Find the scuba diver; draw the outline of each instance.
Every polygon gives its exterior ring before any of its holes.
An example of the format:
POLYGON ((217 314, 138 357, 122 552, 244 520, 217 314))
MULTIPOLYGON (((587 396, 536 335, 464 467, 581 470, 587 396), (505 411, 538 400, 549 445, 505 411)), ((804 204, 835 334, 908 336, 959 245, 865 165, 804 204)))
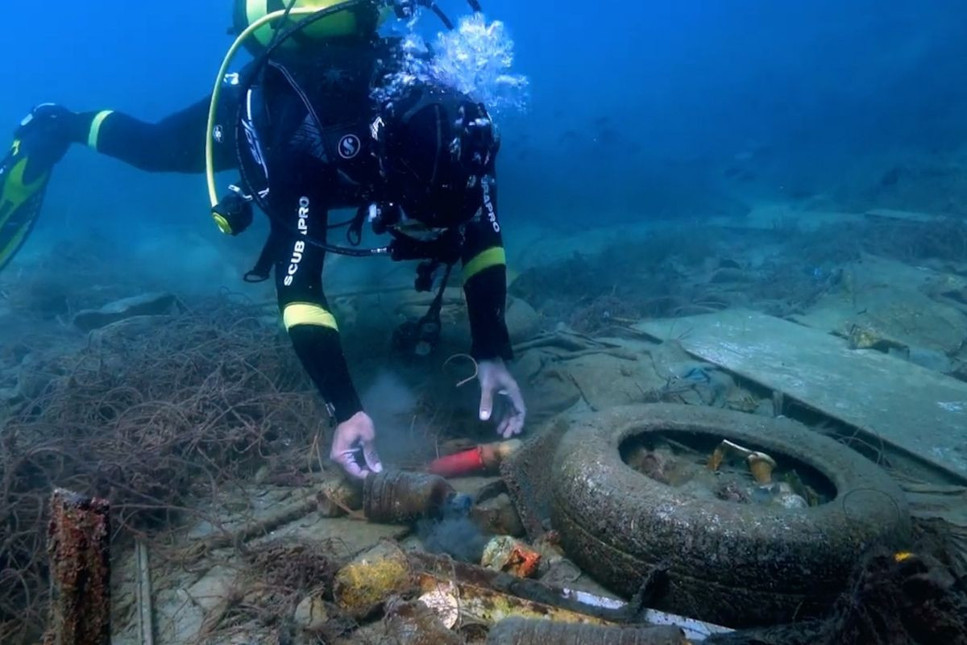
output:
MULTIPOLYGON (((506 268, 496 204, 495 162, 500 142, 486 107, 444 84, 424 80, 393 87, 403 57, 399 40, 377 34, 381 23, 393 15, 406 19, 416 8, 416 3, 366 0, 236 0, 234 30, 237 36, 209 97, 153 125, 112 110, 78 113, 56 104, 39 104, 20 124, 10 151, 0 168, 0 268, 7 263, 29 234, 40 208, 52 168, 75 142, 149 172, 207 173, 212 216, 222 232, 237 236, 251 223, 254 205, 268 216, 271 231, 256 265, 245 277, 248 282, 268 279, 273 270, 281 316, 297 356, 323 398, 335 426, 330 457, 357 479, 382 469, 375 444, 376 430, 355 389, 341 345, 337 322, 327 303, 321 276, 328 253, 419 261, 415 288, 427 291, 440 284, 426 316, 397 330, 393 344, 425 355, 439 335, 442 292, 452 267, 460 261, 480 390, 479 419, 488 422, 501 395, 509 403, 495 420, 498 432, 507 438, 522 432, 526 409, 518 385, 506 366, 513 356, 505 320, 506 268), (214 172, 237 169, 239 181, 218 198, 214 172), (385 247, 360 248, 363 225, 391 239, 385 247), (232 57, 243 44, 254 57, 238 74, 227 74, 232 57), (344 221, 330 222, 330 211, 349 208, 356 214, 344 221), (345 241, 333 242, 333 231, 345 232, 345 241)), ((433 3, 422 0, 424 4, 452 25, 433 3)))

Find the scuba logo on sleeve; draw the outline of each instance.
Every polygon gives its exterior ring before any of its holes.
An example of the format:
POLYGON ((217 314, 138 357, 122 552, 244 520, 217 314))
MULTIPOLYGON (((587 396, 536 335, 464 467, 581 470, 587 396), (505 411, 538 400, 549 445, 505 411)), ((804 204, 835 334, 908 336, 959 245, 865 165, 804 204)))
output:
POLYGON ((307 219, 309 215, 310 200, 304 196, 299 199, 298 222, 297 227, 301 235, 307 235, 308 227, 307 219))
MULTIPOLYGON (((287 274, 283 281, 284 286, 291 286, 305 252, 305 240, 298 239, 294 244, 289 266, 287 270, 287 274)), ((304 196, 299 199, 299 203, 297 229, 300 235, 305 236, 308 234, 308 223, 310 200, 304 196)))
POLYGON ((490 190, 490 182, 486 177, 481 182, 481 186, 483 202, 487 215, 489 221, 493 229, 496 233, 500 233, 500 226, 497 220, 495 207, 492 200, 490 190))

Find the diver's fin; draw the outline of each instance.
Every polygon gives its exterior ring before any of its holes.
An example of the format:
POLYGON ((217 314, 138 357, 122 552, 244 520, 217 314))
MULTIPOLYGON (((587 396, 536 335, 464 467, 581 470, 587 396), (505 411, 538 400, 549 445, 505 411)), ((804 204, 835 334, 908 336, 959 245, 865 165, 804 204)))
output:
POLYGON ((24 243, 32 230, 41 209, 52 166, 47 155, 28 156, 20 139, 15 139, 9 152, 0 164, 0 271, 11 260, 24 243))

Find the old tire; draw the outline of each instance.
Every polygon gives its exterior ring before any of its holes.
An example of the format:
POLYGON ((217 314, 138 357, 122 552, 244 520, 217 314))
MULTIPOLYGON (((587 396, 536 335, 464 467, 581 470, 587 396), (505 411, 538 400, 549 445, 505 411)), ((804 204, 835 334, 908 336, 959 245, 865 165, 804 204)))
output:
POLYGON ((906 499, 897 485, 876 465, 838 443, 793 422, 697 406, 656 404, 628 406, 572 417, 556 453, 551 479, 551 520, 569 557, 605 585, 623 595, 632 595, 653 566, 667 566, 667 582, 649 604, 656 608, 734 627, 774 624, 822 614, 843 589, 861 553, 876 544, 898 549, 909 540, 910 520, 906 499), (624 463, 618 449, 626 439, 647 433, 709 435, 707 439, 728 439, 753 449, 763 450, 779 460, 793 459, 812 467, 835 485, 835 495, 829 503, 797 511, 750 504, 701 500, 638 473, 624 463))

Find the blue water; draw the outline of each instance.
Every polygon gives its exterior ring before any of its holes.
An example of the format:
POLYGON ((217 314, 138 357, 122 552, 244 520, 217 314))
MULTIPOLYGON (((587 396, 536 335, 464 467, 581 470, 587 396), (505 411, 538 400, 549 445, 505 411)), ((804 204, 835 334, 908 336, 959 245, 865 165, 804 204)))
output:
MULTIPOLYGON (((831 192, 848 196, 855 208, 885 173, 911 159, 958 159, 967 137, 967 30, 961 3, 953 1, 707 0, 580 2, 487 0, 486 19, 502 21, 515 46, 513 71, 528 78, 529 110, 501 116, 504 143, 500 158, 501 208, 509 235, 515 222, 545 223, 569 228, 643 218, 738 214, 758 199, 802 199, 831 192)), ((4 8, 6 65, 0 66, 0 122, 10 130, 33 104, 52 100, 78 110, 109 108, 155 120, 205 95, 229 41, 230 1, 144 3, 115 0, 81 3, 56 0, 47 4, 9 3, 4 8)), ((178 231, 217 239, 208 217, 203 178, 150 176, 78 148, 61 164, 50 193, 39 235, 96 229, 105 236, 129 239, 178 231)), ((467 11, 465 4, 452 0, 441 4, 454 18, 467 11)), ((967 203, 965 192, 946 195, 950 209, 967 203)), ((425 18, 420 25, 432 32, 438 25, 425 18)))
MULTIPOLYGON (((488 43, 500 46, 501 59, 486 67, 478 95, 493 106, 503 140, 498 164, 499 212, 517 299, 534 307, 528 335, 566 325, 591 335, 642 320, 748 306, 774 317, 810 316, 804 327, 880 338, 891 354, 937 373, 867 408, 858 404, 913 376, 894 377, 876 361, 819 373, 808 347, 789 347, 779 367, 761 371, 762 389, 710 366, 677 359, 677 341, 632 364, 623 348, 613 351, 614 372, 597 361, 550 360, 560 350, 551 343, 514 367, 529 406, 527 433, 569 400, 592 409, 659 398, 678 380, 696 392, 681 401, 754 409, 761 414, 802 412, 795 390, 779 397, 800 350, 807 360, 800 392, 810 391, 847 425, 878 432, 849 436, 875 450, 888 441, 963 476, 962 382, 941 382, 940 372, 967 380, 964 318, 967 290, 950 272, 967 275, 967 24, 964 0, 483 0, 487 25, 502 24, 488 43), (792 218, 892 208, 961 218, 843 229, 840 238, 783 220, 775 230, 716 226, 720 247, 700 228, 704 217, 740 218, 770 203, 792 218), (636 244, 609 244, 621 226, 644 221, 674 222, 636 244), (857 230, 871 231, 882 256, 861 258, 857 230), (876 365, 842 389, 842 406, 825 391, 861 373, 862 365, 876 365), (908 400, 910 410, 930 410, 900 432, 909 415, 890 415, 908 400), (569 369, 585 370, 582 377, 562 378, 569 369), (920 267, 933 258, 935 273, 920 267)), ((198 345, 176 355, 186 378, 147 380, 180 389, 147 423, 150 454, 173 433, 163 411, 208 400, 191 389, 197 377, 209 391, 235 372, 231 356, 207 379, 210 350, 248 356, 225 339, 235 326, 207 341, 206 300, 192 297, 227 288, 267 307, 265 325, 275 324, 273 281, 254 286, 241 282, 263 245, 266 222, 260 218, 250 233, 234 239, 220 234, 211 221, 204 176, 146 174, 77 145, 56 168, 38 228, 17 259, 0 274, 0 399, 57 378, 52 418, 75 406, 85 432, 102 426, 122 438, 138 414, 112 407, 112 396, 128 405, 129 388, 117 388, 88 410, 82 405, 96 388, 137 371, 110 359, 113 335, 96 336, 97 370, 70 353, 88 342, 78 329, 59 329, 76 310, 143 290, 168 289, 198 309, 198 345), (93 268, 57 245, 64 240, 83 240, 93 268), (189 367, 192 351, 206 359, 189 367)), ((54 101, 76 111, 112 109, 153 122, 208 96, 231 37, 231 1, 2 0, 4 64, 0 65, 0 146, 33 105, 54 101)), ((335 257, 326 259, 327 288, 366 409, 377 420, 379 449, 387 466, 451 434, 494 437, 476 418, 478 389, 451 385, 459 377, 439 355, 436 364, 385 360, 393 328, 415 307, 394 306, 395 296, 352 297, 368 277, 412 285, 413 267, 335 257)), ((148 326, 117 332, 118 357, 131 356, 143 336, 149 368, 174 329, 159 323, 157 338, 148 326)), ((290 436, 317 423, 301 401, 292 413, 305 421, 282 430, 285 445, 302 450, 290 436)), ((50 436, 51 453, 82 440, 81 430, 59 421, 70 433, 50 436)), ((437 45, 439 25, 426 15, 412 29, 428 42, 437 45)), ((276 436, 287 417, 272 413, 252 423, 276 436)), ((47 436, 52 427, 44 411, 22 437, 47 436)), ((464 64, 420 70, 465 81, 464 64)), ((213 423, 202 427, 186 412, 184 434, 222 431, 213 423)), ((438 0, 455 20, 468 13, 464 0, 438 0)), ((238 326, 241 348, 259 338, 245 319, 238 326)), ((675 321, 673 338, 685 341, 693 330, 675 321)), ((237 415, 224 414, 236 439, 237 415)), ((108 474, 111 461, 90 460, 108 474)), ((27 585, 48 587, 41 574, 27 585)), ((280 387, 296 387, 287 374, 280 387)))

